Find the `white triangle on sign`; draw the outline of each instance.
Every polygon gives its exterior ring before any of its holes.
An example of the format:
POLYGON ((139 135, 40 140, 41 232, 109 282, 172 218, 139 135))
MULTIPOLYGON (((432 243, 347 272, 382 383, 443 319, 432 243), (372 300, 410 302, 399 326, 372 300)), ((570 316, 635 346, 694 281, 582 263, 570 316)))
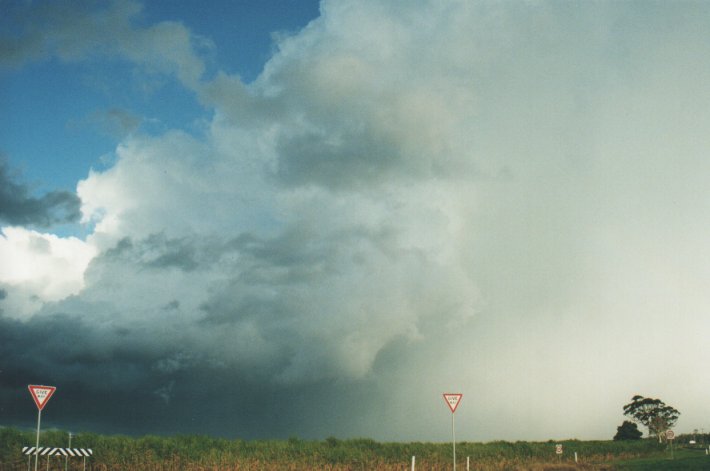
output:
POLYGON ((444 393, 443 396, 447 404, 453 413, 454 413, 462 397, 462 394, 458 394, 444 393))
POLYGON ((50 386, 32 385, 28 385, 28 388, 39 410, 41 411, 56 390, 56 387, 50 386))

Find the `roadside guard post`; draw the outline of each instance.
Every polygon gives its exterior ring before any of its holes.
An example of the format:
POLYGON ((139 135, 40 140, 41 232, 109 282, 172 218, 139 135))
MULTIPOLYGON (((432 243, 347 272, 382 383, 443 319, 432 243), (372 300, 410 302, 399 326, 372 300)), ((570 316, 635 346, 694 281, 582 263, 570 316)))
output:
MULTIPOLYGON (((56 456, 60 457, 63 456, 67 459, 70 457, 81 457, 84 461, 84 471, 86 468, 86 458, 93 456, 93 450, 89 448, 69 448, 45 447, 32 447, 26 446, 22 448, 22 452, 24 455, 28 455, 28 460, 33 455, 37 456, 38 455, 47 457, 47 463, 49 467, 49 457, 56 456)), ((66 468, 66 461, 65 462, 65 470, 66 468)))

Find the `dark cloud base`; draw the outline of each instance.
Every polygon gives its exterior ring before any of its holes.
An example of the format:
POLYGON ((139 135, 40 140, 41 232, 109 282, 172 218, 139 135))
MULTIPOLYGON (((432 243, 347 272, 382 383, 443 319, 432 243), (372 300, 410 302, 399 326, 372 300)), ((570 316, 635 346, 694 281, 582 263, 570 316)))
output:
POLYGON ((42 227, 48 227, 56 224, 77 222, 81 218, 80 207, 81 201, 75 193, 64 191, 51 191, 40 197, 31 196, 29 188, 24 184, 16 182, 7 163, 0 158, 0 221, 13 225, 32 225, 42 227))
POLYGON ((156 358, 148 352, 92 351, 88 338, 103 335, 79 321, 63 315, 55 315, 40 319, 36 317, 26 323, 0 317, 0 424, 9 426, 32 427, 36 420, 36 408, 27 389, 28 384, 56 385, 57 391, 43 411, 42 426, 69 430, 131 435, 154 434, 205 434, 246 439, 299 437, 319 439, 330 435, 347 436, 364 412, 356 409, 372 394, 375 383, 370 380, 348 381, 323 380, 301 385, 282 385, 250 379, 253 374, 206 364, 196 364, 177 372, 163 373, 155 371, 156 358))

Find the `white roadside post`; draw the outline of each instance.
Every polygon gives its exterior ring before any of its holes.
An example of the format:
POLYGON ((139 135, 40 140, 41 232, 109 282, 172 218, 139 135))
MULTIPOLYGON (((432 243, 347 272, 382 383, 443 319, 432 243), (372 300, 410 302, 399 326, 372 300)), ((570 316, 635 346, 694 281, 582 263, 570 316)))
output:
POLYGON ((41 412, 44 407, 55 391, 56 387, 51 386, 31 385, 27 386, 38 409, 37 431, 36 436, 35 465, 35 471, 37 471, 38 467, 39 441, 40 433, 41 412))
MULTIPOLYGON (((72 433, 70 432, 68 432, 69 439, 68 448, 71 449, 71 445, 72 433)), ((68 455, 65 455, 65 471, 67 471, 68 467, 68 455)))
POLYGON ((455 436, 455 411, 459 404, 463 394, 457 393, 444 393, 443 396, 445 401, 449 407, 452 413, 452 433, 453 455, 453 471, 456 471, 456 449, 455 445, 456 441, 455 436))

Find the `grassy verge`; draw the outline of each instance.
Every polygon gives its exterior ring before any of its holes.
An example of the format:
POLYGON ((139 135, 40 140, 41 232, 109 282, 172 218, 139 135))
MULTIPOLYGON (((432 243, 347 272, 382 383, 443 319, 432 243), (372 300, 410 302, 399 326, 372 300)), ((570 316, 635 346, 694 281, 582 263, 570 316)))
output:
POLYGON ((667 450, 659 454, 644 458, 618 461, 614 462, 615 469, 622 470, 648 470, 652 471, 656 470, 660 471, 669 470, 710 470, 710 456, 706 455, 704 450, 692 449, 676 449, 673 454, 673 460, 669 451, 667 450))
MULTIPOLYGON (((293 438, 286 440, 233 440, 204 436, 154 436, 132 437, 81 433, 73 436, 72 447, 92 448, 94 454, 88 461, 87 470, 149 470, 173 471, 310 470, 316 469, 334 471, 379 470, 385 471, 409 469, 412 456, 416 456, 416 469, 435 471, 451 470, 451 443, 384 443, 365 438, 342 440, 333 437, 320 441, 312 441, 293 438)), ((710 469, 706 468, 643 468, 654 462, 663 463, 661 455, 663 448, 652 440, 628 442, 567 440, 542 442, 510 442, 500 441, 485 443, 457 442, 457 469, 466 469, 467 457, 470 461, 470 469, 480 471, 517 470, 588 470, 631 469, 710 469), (555 452, 557 442, 563 445, 564 455, 558 456, 555 452), (578 463, 573 459, 577 453, 578 463), (644 462, 639 459, 651 459, 644 462)), ((27 470, 28 459, 21 452, 22 447, 34 444, 34 433, 0 427, 0 471, 27 470)), ((42 431, 41 446, 66 447, 67 432, 54 430, 42 431)), ((53 469, 64 463, 63 459, 51 458, 42 460, 44 470, 48 464, 53 469)), ((69 459, 68 470, 82 469, 82 461, 69 459)), ((679 453, 676 461, 706 457, 697 453, 692 456, 679 453)))

